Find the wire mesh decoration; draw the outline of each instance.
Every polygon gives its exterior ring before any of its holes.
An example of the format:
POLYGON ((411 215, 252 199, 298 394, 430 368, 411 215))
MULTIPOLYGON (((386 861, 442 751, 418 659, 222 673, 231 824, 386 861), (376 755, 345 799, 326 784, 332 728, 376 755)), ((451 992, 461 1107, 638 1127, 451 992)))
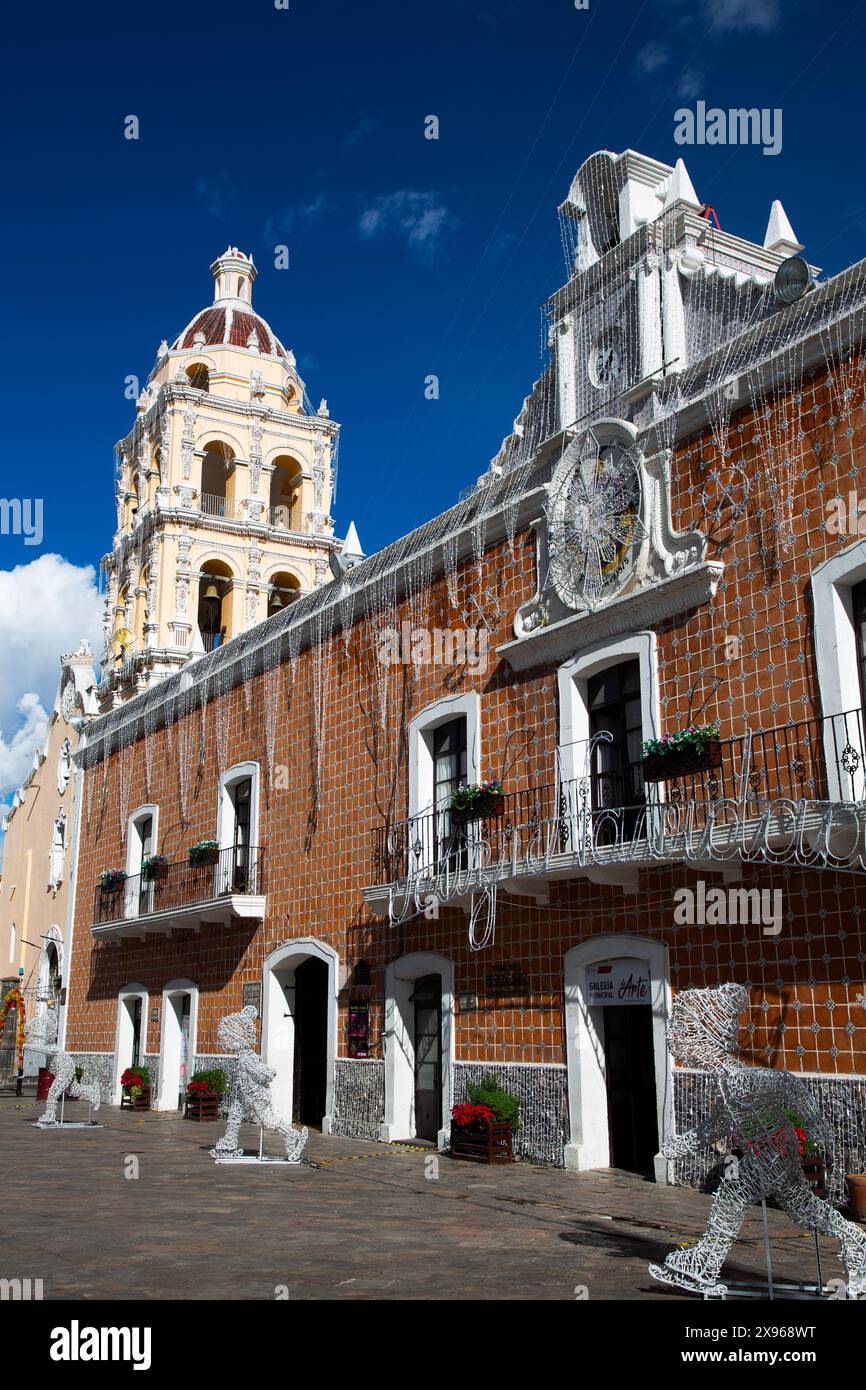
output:
POLYGON ((691 1131, 665 1139, 660 1153, 671 1161, 721 1142, 729 1149, 724 1175, 713 1199, 705 1234, 695 1246, 670 1252, 662 1265, 651 1264, 648 1271, 660 1282, 697 1293, 723 1297, 728 1290, 718 1276, 750 1205, 773 1196, 796 1225, 834 1237, 838 1241, 850 1299, 866 1293, 866 1234, 810 1189, 801 1165, 802 1133, 826 1156, 833 1148, 833 1136, 803 1082, 784 1070, 746 1066, 737 1055, 740 1014, 749 1007, 748 991, 741 985, 731 983, 712 989, 686 989, 676 995, 668 1026, 668 1048, 677 1064, 710 1072, 716 1079, 716 1096, 708 1115, 691 1131))
POLYGON ((210 1152, 215 1159, 236 1159, 245 1156, 238 1140, 240 1125, 245 1119, 281 1135, 286 1149, 286 1162, 300 1164, 308 1136, 308 1128, 296 1129, 274 1109, 271 1093, 271 1084, 276 1074, 255 1052, 257 1008, 248 1004, 240 1012, 223 1017, 218 1028, 218 1042, 224 1052, 235 1055, 229 1093, 226 1132, 210 1152))
POLYGON ((58 1013, 51 999, 43 1012, 25 1023, 24 1040, 25 1048, 47 1053, 48 1067, 54 1078, 46 1099, 45 1109, 36 1124, 41 1128, 58 1127, 57 1106, 62 1096, 67 1093, 74 1098, 86 1099, 95 1112, 100 1107, 100 1088, 96 1081, 76 1080, 76 1063, 73 1057, 58 1045, 58 1013))

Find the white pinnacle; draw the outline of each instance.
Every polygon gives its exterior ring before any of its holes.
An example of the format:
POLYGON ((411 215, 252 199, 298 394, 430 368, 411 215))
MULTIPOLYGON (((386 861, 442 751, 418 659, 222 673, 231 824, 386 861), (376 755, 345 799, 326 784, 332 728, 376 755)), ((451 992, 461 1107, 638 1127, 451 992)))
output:
POLYGON ((679 158, 671 176, 669 187, 664 204, 664 211, 679 201, 702 211, 703 205, 698 198, 683 160, 679 158))
POLYGON ((798 241, 780 200, 773 200, 770 215, 764 241, 764 248, 788 256, 796 255, 803 251, 804 247, 798 241))
POLYGON ((359 558, 363 558, 364 555, 354 521, 350 523, 341 551, 342 555, 346 557, 359 558))

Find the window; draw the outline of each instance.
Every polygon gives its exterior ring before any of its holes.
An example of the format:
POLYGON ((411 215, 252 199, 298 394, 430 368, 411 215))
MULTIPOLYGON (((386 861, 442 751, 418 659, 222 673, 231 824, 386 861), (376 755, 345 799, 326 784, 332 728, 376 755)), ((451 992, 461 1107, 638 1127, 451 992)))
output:
POLYGON ((590 722, 590 738, 607 733, 611 739, 600 738, 593 751, 592 778, 592 798, 594 811, 612 807, 632 807, 644 801, 643 781, 641 771, 642 728, 640 674, 639 663, 634 660, 613 666, 590 678, 587 689, 587 698, 590 722))
POLYGON ((443 847, 450 842, 452 830, 452 818, 450 808, 451 797, 458 787, 467 782, 467 724, 465 716, 459 716, 436 728, 433 732, 433 796, 435 819, 435 862, 440 862, 443 847))
POLYGON ((853 615, 857 655, 861 708, 866 709, 866 581, 862 581, 853 587, 852 592, 853 615))
POLYGON ((155 907, 155 895, 160 884, 152 880, 145 880, 142 873, 144 861, 156 853, 158 808, 152 804, 136 809, 131 815, 128 828, 126 872, 128 877, 125 892, 125 916, 135 916, 153 911, 155 907))
POLYGON ((49 859, 49 886, 56 891, 60 886, 63 879, 66 844, 66 812, 61 808, 55 820, 49 859))
POLYGON ((220 786, 218 832, 217 836, 220 846, 220 892, 256 892, 258 879, 258 801, 259 773, 258 764, 252 762, 237 766, 223 775, 220 786))
POLYGON ((207 367, 202 364, 196 364, 188 369, 187 373, 190 386, 205 392, 209 391, 209 372, 207 367))

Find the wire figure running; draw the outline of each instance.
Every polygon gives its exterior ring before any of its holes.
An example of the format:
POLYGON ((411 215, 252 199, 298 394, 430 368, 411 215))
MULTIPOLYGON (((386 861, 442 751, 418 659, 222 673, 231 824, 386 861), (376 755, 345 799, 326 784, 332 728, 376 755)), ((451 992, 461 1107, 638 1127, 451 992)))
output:
POLYGON ((662 1265, 650 1264, 649 1273, 660 1282, 698 1293, 724 1297, 728 1289, 718 1280, 721 1268, 750 1205, 773 1196, 797 1226, 837 1238, 846 1275, 848 1297, 855 1299, 866 1293, 866 1235, 811 1190, 800 1166, 800 1143, 791 1117, 795 1115, 830 1163, 832 1132, 803 1083, 787 1071, 748 1066, 736 1054, 740 1015, 750 1004, 745 987, 727 983, 715 989, 685 989, 676 996, 667 1030, 668 1049, 679 1064, 712 1072, 719 1092, 709 1114, 693 1131, 666 1139, 661 1151, 664 1158, 677 1159, 723 1140, 739 1155, 715 1192, 705 1234, 695 1247, 671 1250, 662 1265))

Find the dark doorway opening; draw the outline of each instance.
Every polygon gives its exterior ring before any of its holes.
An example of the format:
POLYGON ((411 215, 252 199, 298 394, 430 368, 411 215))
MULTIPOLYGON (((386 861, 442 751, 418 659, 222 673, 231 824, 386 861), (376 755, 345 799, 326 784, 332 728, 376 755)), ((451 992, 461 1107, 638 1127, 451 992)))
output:
POLYGON ((141 1043, 142 1013, 142 1002, 140 997, 135 997, 132 1008, 132 1052, 130 1066, 135 1067, 141 1063, 140 1049, 141 1043))
POLYGON ((640 670, 638 661, 629 661, 609 668, 590 679, 587 689, 591 736, 603 733, 610 734, 610 741, 599 740, 594 749, 591 783, 596 841, 601 844, 613 843, 617 838, 618 821, 623 821, 619 835, 626 838, 634 828, 645 798, 641 766, 642 736, 640 670))
POLYGON ((658 1148, 658 1139, 651 1006, 642 1005, 609 1005, 603 1008, 605 1071, 607 1092, 611 1166, 640 1173, 651 1173, 658 1148))
POLYGON ((293 1108, 293 1120, 317 1128, 321 1126, 326 1104, 328 1000, 329 971, 326 962, 311 957, 295 969, 293 1108))
POLYGON ((414 1008, 415 1129, 417 1137, 436 1142, 442 1123, 441 1011, 442 983, 440 975, 431 975, 417 979, 411 998, 414 1008))

